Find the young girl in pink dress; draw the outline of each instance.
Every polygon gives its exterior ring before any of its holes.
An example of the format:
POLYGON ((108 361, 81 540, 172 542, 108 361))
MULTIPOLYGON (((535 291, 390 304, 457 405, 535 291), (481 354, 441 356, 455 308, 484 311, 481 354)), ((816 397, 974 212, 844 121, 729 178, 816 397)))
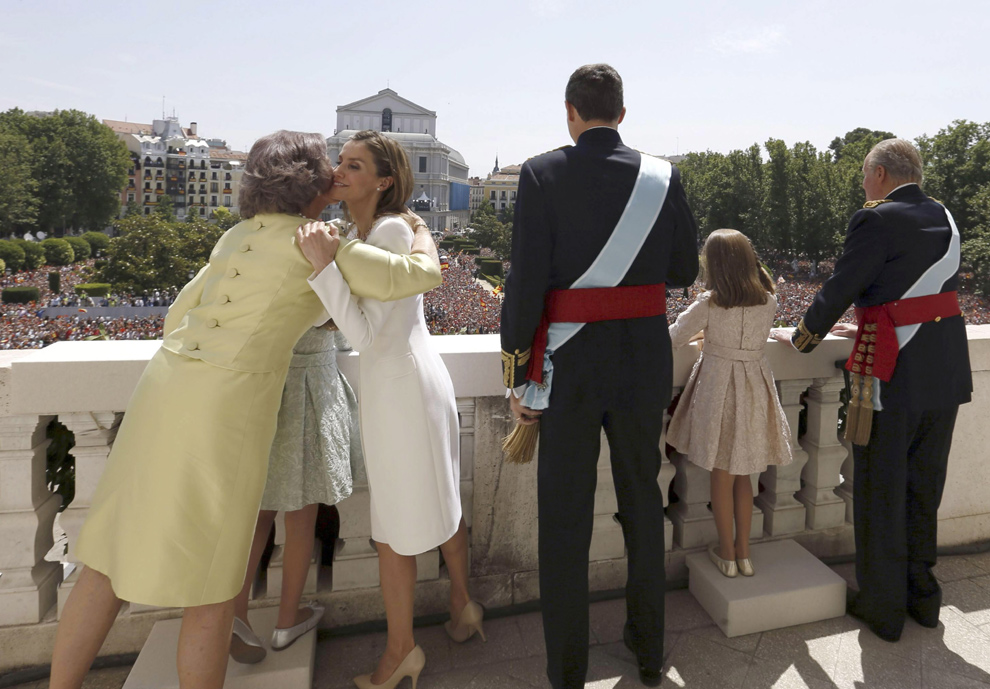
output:
POLYGON ((761 266, 747 237, 736 230, 723 229, 713 232, 704 244, 702 259, 706 291, 668 328, 674 348, 686 345, 700 332, 704 334, 703 353, 696 362, 670 423, 666 442, 688 457, 691 462, 711 472, 711 503, 720 542, 709 547, 710 559, 726 577, 755 574, 749 551, 749 534, 752 520, 753 496, 750 475, 764 471, 767 466, 791 463, 790 430, 778 398, 774 380, 764 352, 777 307, 773 280, 761 266))

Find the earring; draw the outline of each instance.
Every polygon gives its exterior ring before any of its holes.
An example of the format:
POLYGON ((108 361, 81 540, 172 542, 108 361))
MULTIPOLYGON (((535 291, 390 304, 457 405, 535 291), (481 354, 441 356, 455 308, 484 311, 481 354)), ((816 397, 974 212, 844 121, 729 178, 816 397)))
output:
POLYGON ((381 191, 382 190, 381 186, 380 186, 376 188, 377 191, 381 191))

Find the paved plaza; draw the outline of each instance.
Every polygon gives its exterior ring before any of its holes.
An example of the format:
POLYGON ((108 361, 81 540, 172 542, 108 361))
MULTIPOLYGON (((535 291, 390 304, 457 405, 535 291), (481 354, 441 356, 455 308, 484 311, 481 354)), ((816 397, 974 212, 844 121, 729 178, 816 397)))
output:
MULTIPOLYGON (((945 591, 940 627, 926 630, 909 620, 899 644, 885 643, 866 630, 863 624, 848 616, 816 623, 727 639, 686 590, 671 591, 666 598, 666 658, 663 687, 691 689, 771 688, 778 689, 973 689, 990 687, 990 553, 942 558, 936 571, 945 591)), ((542 689, 549 686, 545 680, 542 628, 539 612, 495 618, 486 622, 487 644, 476 638, 461 646, 450 642, 440 625, 417 629, 417 639, 429 659, 419 689, 542 689)), ((609 600, 592 605, 589 689, 632 689, 640 686, 634 660, 621 641, 625 613, 623 600, 609 600)), ((314 689, 343 689, 352 687, 351 678, 372 668, 385 643, 384 632, 339 637, 322 631, 317 648, 314 689)), ((111 668, 92 672, 85 689, 120 689, 130 668, 111 668)), ((19 685, 17 689, 47 689, 46 679, 19 685)), ((853 578, 853 565, 847 564, 833 568, 847 579, 853 578)))

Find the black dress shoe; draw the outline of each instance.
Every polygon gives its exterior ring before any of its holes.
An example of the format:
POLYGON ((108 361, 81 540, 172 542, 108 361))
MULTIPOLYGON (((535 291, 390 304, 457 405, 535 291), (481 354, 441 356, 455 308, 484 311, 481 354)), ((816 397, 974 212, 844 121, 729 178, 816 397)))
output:
POLYGON ((863 612, 862 607, 858 602, 859 593, 847 588, 847 601, 846 610, 849 615, 865 623, 870 630, 878 637, 883 640, 892 643, 899 641, 903 630, 903 622, 898 626, 877 622, 872 619, 863 612))
POLYGON ((940 589, 936 593, 922 599, 917 599, 908 605, 907 610, 908 614, 920 625, 927 628, 937 628, 939 621, 939 614, 941 606, 942 596, 940 589))
POLYGON ((624 627, 623 638, 624 644, 633 654, 637 659, 637 664, 639 673, 639 677, 642 684, 649 687, 657 687, 661 685, 662 679, 662 675, 661 670, 653 670, 647 668, 639 662, 638 655, 633 645, 631 630, 627 623, 624 627))

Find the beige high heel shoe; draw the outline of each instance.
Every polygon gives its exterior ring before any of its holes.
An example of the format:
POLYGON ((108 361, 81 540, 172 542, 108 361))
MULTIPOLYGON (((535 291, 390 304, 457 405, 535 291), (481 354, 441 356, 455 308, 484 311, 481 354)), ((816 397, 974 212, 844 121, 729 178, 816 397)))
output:
POLYGON ((371 674, 359 675, 352 680, 359 689, 393 689, 407 676, 411 677, 412 689, 416 689, 418 678, 425 665, 426 659, 425 654, 419 645, 416 645, 402 661, 388 679, 381 684, 374 684, 371 679, 371 674))
POLYGON ((450 620, 445 623, 444 628, 452 640, 458 643, 462 643, 466 641, 477 632, 485 643, 486 638, 482 628, 484 609, 481 605, 474 601, 470 601, 462 610, 456 625, 450 620))

